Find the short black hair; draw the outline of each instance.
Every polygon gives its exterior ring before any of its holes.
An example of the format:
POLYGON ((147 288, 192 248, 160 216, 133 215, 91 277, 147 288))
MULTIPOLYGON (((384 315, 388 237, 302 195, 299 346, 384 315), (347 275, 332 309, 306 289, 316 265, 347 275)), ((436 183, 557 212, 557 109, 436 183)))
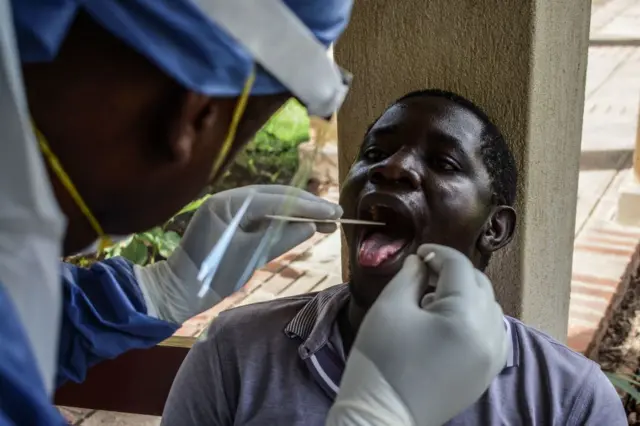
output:
MULTIPOLYGON (((501 205, 513 206, 516 200, 517 184, 518 173, 514 157, 500 130, 482 109, 466 98, 452 92, 436 89, 425 89, 411 92, 394 101, 391 106, 398 104, 408 99, 422 97, 437 97, 444 98, 455 103, 472 112, 486 125, 482 136, 481 155, 485 166, 490 176, 494 202, 501 205)), ((367 128, 367 134, 379 118, 379 117, 367 128)))

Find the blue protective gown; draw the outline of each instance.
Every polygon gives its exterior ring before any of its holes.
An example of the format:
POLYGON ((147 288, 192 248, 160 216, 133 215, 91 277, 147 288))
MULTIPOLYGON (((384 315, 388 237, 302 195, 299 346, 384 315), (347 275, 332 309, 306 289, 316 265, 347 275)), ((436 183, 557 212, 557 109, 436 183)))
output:
MULTIPOLYGON (((136 282, 132 264, 121 258, 114 258, 103 262, 96 263, 90 269, 81 268, 68 264, 62 264, 62 278, 64 289, 57 380, 58 386, 68 380, 79 382, 84 380, 88 369, 102 360, 114 358, 131 349, 149 348, 171 336, 180 326, 147 316, 143 296, 136 282)), ((0 426, 17 425, 63 425, 67 424, 46 393, 25 333, 4 285, 0 284, 0 426)))

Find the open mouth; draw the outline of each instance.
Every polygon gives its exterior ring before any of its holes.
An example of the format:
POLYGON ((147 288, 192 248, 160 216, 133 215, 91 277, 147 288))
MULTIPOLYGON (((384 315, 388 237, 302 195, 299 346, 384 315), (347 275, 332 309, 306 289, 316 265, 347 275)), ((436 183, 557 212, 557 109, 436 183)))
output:
POLYGON ((402 261, 409 253, 416 239, 416 231, 413 216, 406 205, 394 196, 372 193, 363 197, 360 203, 358 217, 365 220, 371 220, 385 223, 386 226, 364 227, 360 230, 357 257, 359 265, 366 268, 372 268, 383 269, 392 268, 402 261))

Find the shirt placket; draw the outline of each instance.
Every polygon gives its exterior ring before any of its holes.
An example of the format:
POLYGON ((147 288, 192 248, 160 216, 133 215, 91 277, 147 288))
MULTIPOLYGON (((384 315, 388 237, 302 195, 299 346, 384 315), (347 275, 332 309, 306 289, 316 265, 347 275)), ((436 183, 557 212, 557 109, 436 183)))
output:
POLYGON ((339 389, 339 385, 344 369, 344 362, 337 356, 329 345, 325 344, 315 352, 304 358, 304 362, 315 382, 327 395, 333 401, 336 397, 339 389))

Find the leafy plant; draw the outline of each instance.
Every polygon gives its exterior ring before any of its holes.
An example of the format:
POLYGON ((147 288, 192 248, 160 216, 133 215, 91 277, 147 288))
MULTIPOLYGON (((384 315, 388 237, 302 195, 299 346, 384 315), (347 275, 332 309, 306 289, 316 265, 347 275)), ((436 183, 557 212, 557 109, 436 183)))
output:
POLYGON ((163 227, 157 227, 145 232, 132 235, 128 239, 105 250, 105 258, 117 256, 121 256, 136 264, 143 265, 149 263, 153 263, 158 255, 165 259, 169 257, 179 244, 181 237, 177 232, 165 229, 180 215, 192 212, 198 209, 211 195, 209 194, 199 199, 191 202, 170 219, 163 227))
POLYGON ((310 121, 305 109, 296 100, 291 100, 282 107, 278 113, 267 122, 254 138, 238 156, 221 181, 212 188, 212 192, 217 192, 231 188, 255 184, 289 183, 298 169, 298 145, 309 140, 309 129, 310 121))
POLYGON ((640 391, 638 391, 638 387, 640 387, 640 377, 635 375, 627 375, 619 373, 611 373, 605 372, 605 374, 609 379, 614 386, 619 390, 625 393, 630 397, 637 402, 640 402, 640 391))

